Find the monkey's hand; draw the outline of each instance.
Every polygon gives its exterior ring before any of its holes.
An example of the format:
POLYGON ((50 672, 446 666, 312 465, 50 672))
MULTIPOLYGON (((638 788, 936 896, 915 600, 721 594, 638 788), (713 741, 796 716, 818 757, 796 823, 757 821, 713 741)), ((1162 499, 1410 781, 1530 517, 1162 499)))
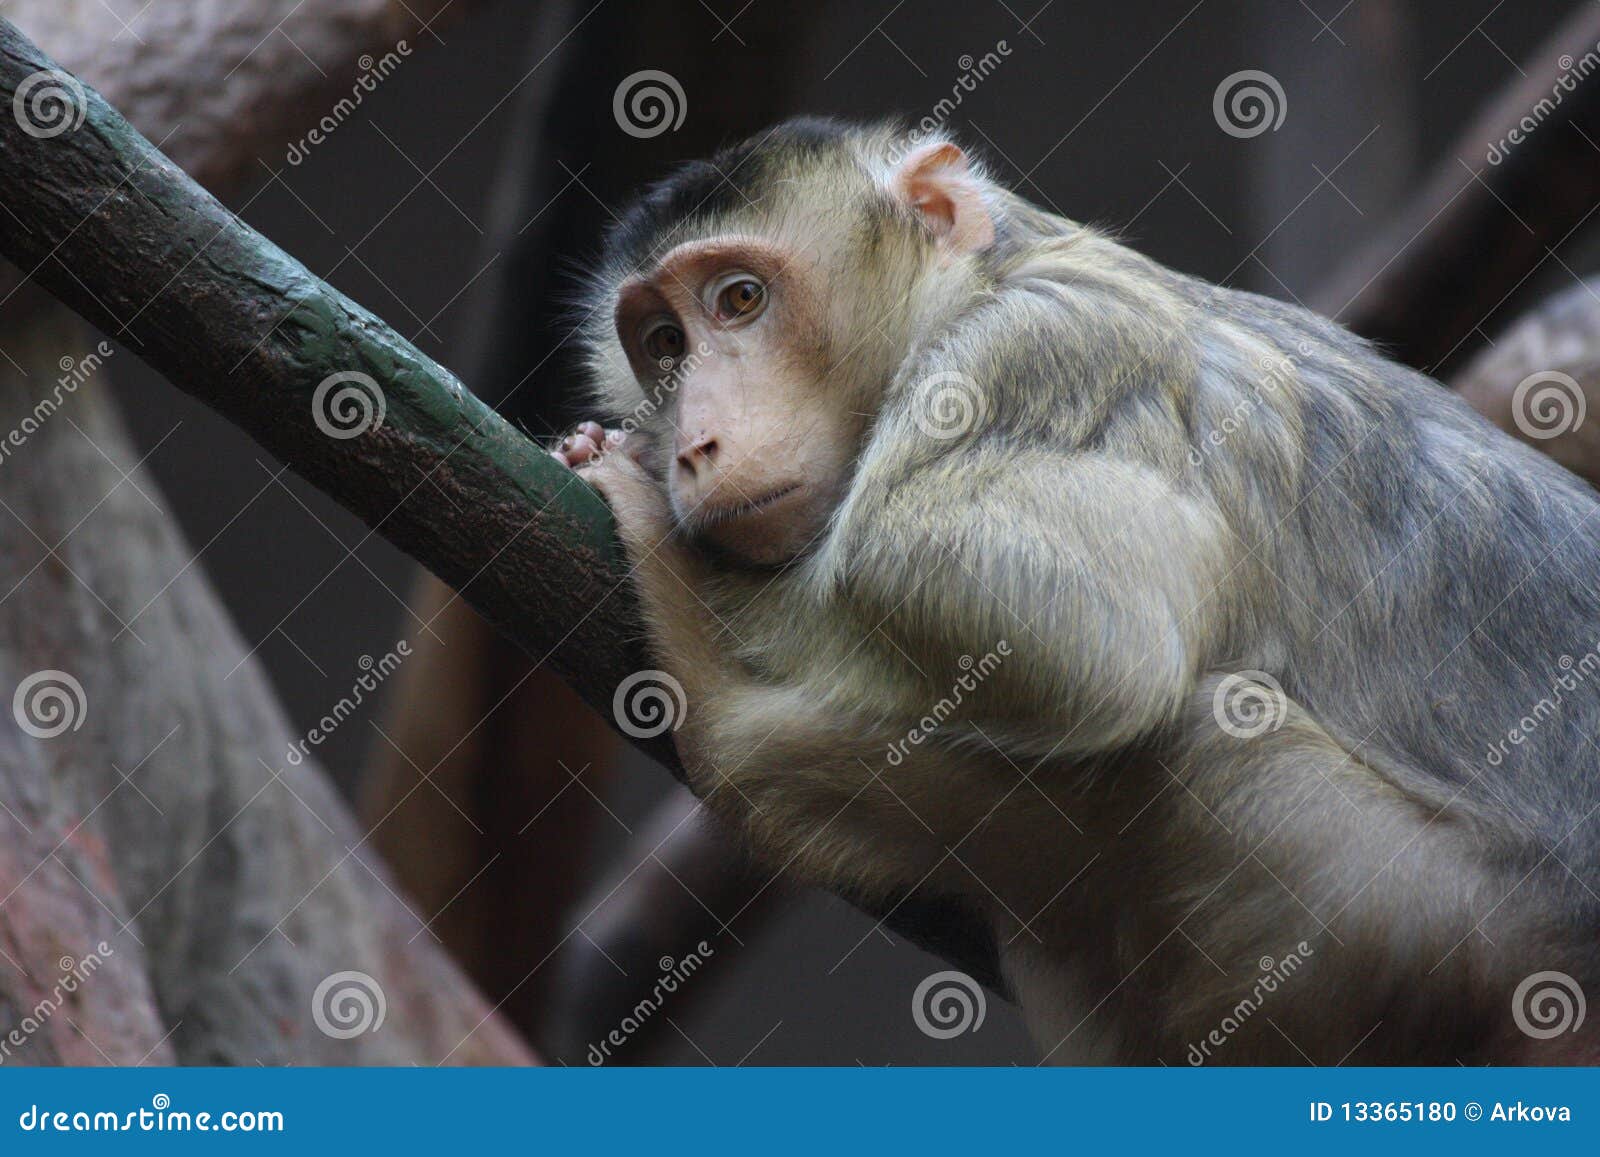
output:
POLYGON ((582 479, 601 493, 611 507, 618 524, 619 536, 635 564, 663 548, 672 533, 674 522, 665 493, 638 460, 623 431, 604 429, 598 422, 589 421, 581 424, 551 451, 552 457, 576 471, 582 479))
MULTIPOLYGON (((708 581, 703 560, 680 537, 665 489, 636 457, 638 445, 631 446, 622 431, 604 429, 596 422, 584 422, 551 453, 602 494, 612 510, 631 569, 658 662, 700 702, 721 691, 727 660, 713 642, 717 626, 695 592, 708 581)), ((679 728, 675 738, 686 763, 691 757, 684 744, 694 738, 694 727, 679 728)))

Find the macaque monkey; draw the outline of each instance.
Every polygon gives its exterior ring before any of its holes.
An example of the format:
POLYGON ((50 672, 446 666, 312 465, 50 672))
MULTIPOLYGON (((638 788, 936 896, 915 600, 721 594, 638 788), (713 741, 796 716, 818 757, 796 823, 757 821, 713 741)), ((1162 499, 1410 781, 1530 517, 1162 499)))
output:
POLYGON ((1600 1060, 1600 1029, 1582 1012, 1600 977, 1600 499, 1574 477, 1490 427, 1451 394, 1310 311, 1174 274, 1093 229, 1041 211, 998 184, 948 139, 908 142, 893 129, 800 120, 689 167, 647 191, 614 229, 594 282, 587 349, 603 423, 586 423, 554 451, 614 507, 660 665, 686 693, 676 738, 692 788, 771 864, 852 897, 960 897, 991 926, 1005 975, 1046 1060, 1154 1063, 1570 1063, 1600 1060))

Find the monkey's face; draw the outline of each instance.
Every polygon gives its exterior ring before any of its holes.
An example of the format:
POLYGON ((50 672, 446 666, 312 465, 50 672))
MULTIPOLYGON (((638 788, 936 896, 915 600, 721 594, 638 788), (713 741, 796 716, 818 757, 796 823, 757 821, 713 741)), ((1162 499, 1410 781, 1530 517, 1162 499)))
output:
POLYGON ((665 483, 680 527, 699 543, 735 564, 779 566, 807 552, 820 538, 847 485, 863 421, 829 380, 826 283, 820 258, 759 238, 725 236, 678 245, 652 270, 621 285, 615 310, 616 333, 646 397, 658 403, 648 421, 654 449, 651 463, 665 483))

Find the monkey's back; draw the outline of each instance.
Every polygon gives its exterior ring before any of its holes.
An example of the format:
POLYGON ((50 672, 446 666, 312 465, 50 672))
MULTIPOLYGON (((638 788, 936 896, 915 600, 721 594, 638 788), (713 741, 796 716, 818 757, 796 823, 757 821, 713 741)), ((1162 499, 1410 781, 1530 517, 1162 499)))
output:
MULTIPOLYGON (((1226 296, 1231 320, 1290 353, 1289 404, 1298 415, 1301 469, 1257 509, 1255 553, 1272 572, 1270 631, 1256 641, 1256 657, 1279 664, 1286 690, 1346 742, 1377 750, 1535 835, 1547 848, 1567 839, 1575 863, 1586 863, 1600 839, 1585 823, 1600 800, 1600 495, 1556 464, 1497 430, 1439 383, 1384 358, 1358 339, 1305 311, 1235 292, 1226 296)), ((1244 470, 1270 470, 1283 459, 1282 446, 1261 446, 1271 427, 1237 437, 1244 470)))

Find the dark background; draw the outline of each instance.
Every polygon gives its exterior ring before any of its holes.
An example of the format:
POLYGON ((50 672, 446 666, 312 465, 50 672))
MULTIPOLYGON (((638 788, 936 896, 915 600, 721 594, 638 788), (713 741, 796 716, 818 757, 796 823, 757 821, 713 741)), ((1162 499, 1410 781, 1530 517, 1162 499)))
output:
MULTIPOLYGON (((1006 181, 1068 216, 1112 227, 1149 255, 1186 272, 1284 298, 1300 298, 1384 222, 1486 98, 1522 70, 1560 73, 1537 49, 1570 2, 1469 2, 1084 3, 1005 0, 929 3, 812 4, 797 110, 861 118, 896 112, 917 119, 952 90, 964 55, 981 57, 1003 39, 1012 52, 964 101, 949 124, 1006 181), (1222 78, 1243 68, 1270 71, 1286 91, 1282 128, 1249 140, 1225 135, 1212 116, 1212 95, 1222 78)), ((582 38, 571 34, 592 8, 504 3, 421 41, 400 69, 298 167, 263 156, 260 183, 233 201, 247 221, 447 364, 467 373, 467 344, 506 256, 491 226, 494 178, 518 128, 515 111, 582 38)), ((350 688, 362 655, 380 656, 419 629, 405 608, 413 566, 218 418, 141 368, 120 368, 119 393, 138 441, 206 570, 270 672, 297 727, 308 727, 350 688)), ((910 991, 939 965, 837 901, 810 894, 744 948, 722 941, 717 952, 737 957, 709 996, 677 1013, 654 1059, 678 1063, 1030 1063, 1036 1056, 1012 1010, 992 998, 981 1030, 948 1042, 926 1039, 910 1020, 910 991)), ((728 83, 687 89, 687 121, 718 102, 748 99, 748 66, 785 46, 739 41, 750 10, 741 0, 690 2, 650 7, 684 23, 730 63, 728 83)), ((596 156, 638 145, 617 129, 535 158, 553 195, 620 207, 629 192, 586 167, 596 156)), ((320 750, 328 769, 350 790, 375 733, 359 721, 342 727, 320 750)), ((664 774, 642 766, 610 807, 630 824, 672 786, 664 774)), ((567 259, 576 267, 597 249, 598 235, 571 235, 567 259)), ((1559 287, 1572 276, 1552 263, 1526 288, 1559 287)), ((533 367, 502 364, 493 375, 515 383, 533 367)))

